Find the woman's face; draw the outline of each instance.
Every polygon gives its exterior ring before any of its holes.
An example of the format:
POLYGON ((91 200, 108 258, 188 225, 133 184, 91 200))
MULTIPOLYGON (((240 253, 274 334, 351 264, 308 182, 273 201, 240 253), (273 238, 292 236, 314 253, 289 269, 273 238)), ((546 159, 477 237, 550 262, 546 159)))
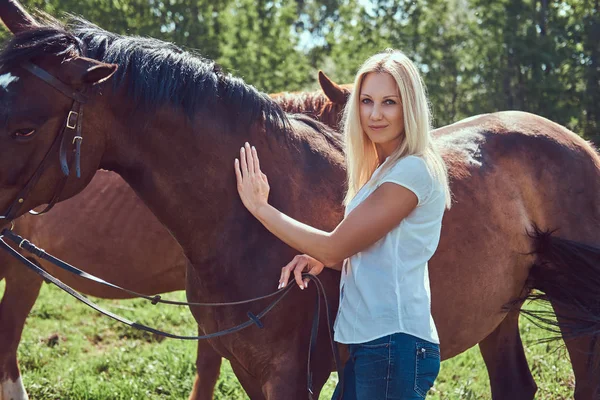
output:
POLYGON ((373 72, 366 75, 363 79, 360 91, 359 102, 361 127, 383 156, 389 156, 399 145, 404 134, 404 121, 402 104, 397 85, 393 77, 387 73, 377 73, 373 72))

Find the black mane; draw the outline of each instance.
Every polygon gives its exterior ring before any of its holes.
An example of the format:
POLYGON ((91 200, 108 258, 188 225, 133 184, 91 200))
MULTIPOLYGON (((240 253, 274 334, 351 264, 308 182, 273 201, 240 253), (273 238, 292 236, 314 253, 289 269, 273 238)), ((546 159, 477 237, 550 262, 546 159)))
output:
POLYGON ((305 114, 298 113, 294 114, 289 114, 289 118, 303 123, 319 133, 324 136, 329 143, 331 145, 339 151, 342 152, 344 151, 344 147, 342 135, 336 131, 332 128, 325 124, 312 118, 305 114))
POLYGON ((183 50, 173 44, 150 38, 123 36, 106 31, 83 19, 74 18, 71 26, 67 27, 50 18, 46 18, 42 25, 20 32, 4 45, 0 57, 0 67, 13 67, 40 54, 51 54, 68 57, 83 56, 104 62, 118 64, 118 69, 113 78, 115 87, 126 84, 129 96, 143 109, 150 111, 162 106, 169 105, 183 109, 190 119, 200 109, 213 106, 217 103, 226 104, 228 109, 235 118, 228 118, 227 122, 241 128, 247 127, 254 122, 264 119, 267 130, 288 128, 290 124, 283 110, 265 94, 261 93, 241 79, 224 73, 215 62, 183 50))

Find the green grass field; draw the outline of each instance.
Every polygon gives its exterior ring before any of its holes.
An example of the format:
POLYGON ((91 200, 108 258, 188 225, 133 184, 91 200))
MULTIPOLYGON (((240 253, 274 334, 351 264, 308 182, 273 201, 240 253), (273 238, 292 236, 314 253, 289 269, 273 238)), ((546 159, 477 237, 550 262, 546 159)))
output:
MULTIPOLYGON (((27 322, 18 354, 24 382, 31 399, 87 399, 187 399, 193 381, 196 355, 195 342, 162 339, 146 333, 133 330, 99 314, 52 286, 44 284, 40 297, 27 322)), ((568 399, 573 397, 574 380, 566 350, 558 344, 535 344, 536 340, 548 335, 523 318, 520 327, 529 364, 539 388, 536 399, 568 399)), ((479 351, 477 347, 443 363, 441 372, 427 399, 490 399, 488 376, 479 351)), ((126 317, 161 329, 178 333, 195 334, 193 319, 186 307, 154 306, 142 300, 99 300, 98 304, 126 317)), ((214 399, 247 399, 232 372, 229 364, 224 362, 214 399)), ((336 382, 336 377, 333 373, 319 398, 329 400, 336 382)), ((186 297, 182 291, 165 297, 182 300, 186 297)), ((4 282, 0 282, 0 294, 4 289, 4 282)))

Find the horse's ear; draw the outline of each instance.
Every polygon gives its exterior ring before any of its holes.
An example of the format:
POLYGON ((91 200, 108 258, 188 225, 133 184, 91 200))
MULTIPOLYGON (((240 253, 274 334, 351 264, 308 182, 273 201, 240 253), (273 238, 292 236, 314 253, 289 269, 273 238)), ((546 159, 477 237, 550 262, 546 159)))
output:
POLYGON ((347 92, 341 87, 330 79, 326 74, 319 70, 318 75, 319 83, 323 91, 330 101, 336 104, 345 104, 347 100, 347 92))
POLYGON ((116 71, 118 67, 116 64, 109 64, 84 57, 77 57, 66 62, 67 66, 66 71, 68 83, 75 86, 88 86, 102 83, 111 78, 116 71))
POLYGON ((22 6, 17 0, 0 0, 0 18, 8 29, 14 34, 27 30, 38 25, 35 20, 22 6))
POLYGON ((89 84, 93 85, 101 83, 111 78, 113 74, 117 71, 119 65, 113 64, 108 64, 104 63, 101 65, 97 65, 93 66, 86 71, 86 74, 82 78, 82 82, 85 84, 89 84))

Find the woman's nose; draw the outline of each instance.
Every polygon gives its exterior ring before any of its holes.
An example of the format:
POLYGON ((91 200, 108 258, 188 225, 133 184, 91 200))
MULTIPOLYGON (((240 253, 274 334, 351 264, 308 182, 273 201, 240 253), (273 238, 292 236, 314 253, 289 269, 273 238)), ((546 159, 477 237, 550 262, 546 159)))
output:
POLYGON ((378 120, 382 118, 381 107, 378 105, 374 105, 371 111, 371 119, 376 120, 378 120))

